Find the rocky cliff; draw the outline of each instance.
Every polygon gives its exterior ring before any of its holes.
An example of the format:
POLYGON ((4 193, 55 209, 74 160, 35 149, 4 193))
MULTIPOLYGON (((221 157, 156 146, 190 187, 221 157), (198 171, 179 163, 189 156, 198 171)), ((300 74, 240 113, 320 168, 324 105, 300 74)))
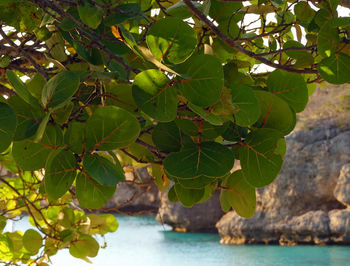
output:
POLYGON ((241 218, 233 211, 224 215, 216 225, 224 243, 228 244, 255 243, 304 244, 328 244, 332 243, 345 244, 350 244, 350 136, 349 87, 330 87, 326 89, 319 89, 311 98, 309 106, 299 117, 299 122, 296 130, 287 137, 287 152, 282 170, 276 180, 270 185, 257 191, 257 209, 255 215, 250 219, 241 218))

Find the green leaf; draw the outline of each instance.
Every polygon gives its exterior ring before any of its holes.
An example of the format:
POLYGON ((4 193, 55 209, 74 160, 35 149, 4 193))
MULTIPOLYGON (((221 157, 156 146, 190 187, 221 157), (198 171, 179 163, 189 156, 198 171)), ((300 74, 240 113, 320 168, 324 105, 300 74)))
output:
POLYGON ((174 187, 175 192, 180 202, 186 207, 192 207, 196 202, 200 201, 204 194, 205 190, 206 189, 187 189, 183 187, 179 184, 175 184, 174 187))
POLYGON ((49 120, 50 118, 50 113, 47 113, 44 117, 39 125, 34 137, 34 141, 37 142, 41 140, 45 131, 46 128, 49 120))
POLYGON ((78 174, 76 181, 76 195, 80 205, 84 208, 91 209, 97 209, 103 207, 113 195, 116 189, 116 186, 101 185, 95 181, 92 177, 90 177, 87 173, 83 172, 78 174))
POLYGON ((157 124, 152 133, 152 140, 155 145, 163 151, 168 152, 175 152, 180 150, 182 146, 182 139, 181 132, 174 121, 169 123, 161 123, 157 124))
POLYGON ((130 84, 117 84, 113 82, 106 82, 107 92, 111 94, 111 96, 106 99, 106 103, 110 105, 114 105, 126 110, 130 112, 134 112, 138 109, 137 108, 136 104, 132 95, 132 88, 130 84))
POLYGON ((78 89, 79 83, 79 76, 69 71, 63 71, 56 75, 47 82, 43 89, 42 96, 42 103, 48 108, 58 109, 60 107, 64 106, 67 102, 71 100, 72 97, 78 89))
MULTIPOLYGON (((193 16, 192 12, 188 9, 187 5, 182 1, 178 1, 178 2, 171 6, 166 9, 166 13, 170 15, 170 16, 177 17, 181 19, 189 18, 189 17, 193 16)), ((195 7, 201 11, 202 11, 202 4, 201 4, 197 2, 192 2, 192 3, 195 7)))
POLYGON ((62 137, 62 132, 59 127, 51 125, 46 127, 45 132, 41 141, 35 142, 31 139, 15 142, 12 147, 12 154, 14 159, 19 167, 23 170, 32 171, 40 169, 44 167, 47 159, 50 153, 57 149, 62 143, 63 135, 62 137))
POLYGON ((83 150, 84 137, 85 127, 85 123, 77 122, 73 121, 68 124, 68 128, 64 136, 64 141, 70 150, 77 154, 81 154, 83 150))
POLYGON ((78 240, 72 242, 69 248, 69 253, 74 257, 83 259, 84 258, 88 256, 89 257, 95 257, 98 253, 99 249, 99 245, 97 241, 91 236, 89 235, 81 234, 78 239, 78 240))
POLYGON ((80 17, 83 23, 89 26, 90 28, 95 29, 99 26, 102 20, 102 12, 95 6, 85 3, 84 5, 79 5, 77 9, 80 17))
POLYGON ((214 104, 218 101, 223 88, 224 83, 223 78, 224 78, 223 69, 220 61, 216 57, 209 55, 197 55, 192 57, 183 64, 179 66, 179 72, 187 79, 179 80, 177 86, 182 94, 193 104, 202 107, 206 107, 210 106, 214 104))
POLYGON ((139 135, 140 129, 140 125, 137 119, 127 111, 113 106, 106 106, 98 108, 88 120, 86 126, 85 134, 87 150, 99 149, 100 150, 113 150, 113 149, 125 147, 134 142, 139 135))
POLYGON ((232 169, 234 162, 233 154, 227 147, 215 142, 206 142, 199 144, 191 144, 187 145, 179 152, 170 153, 163 162, 164 167, 167 173, 177 178, 195 178, 203 175, 214 178, 223 176, 232 169))
POLYGON ((58 149, 50 155, 46 163, 45 168, 46 169, 44 181, 46 194, 47 193, 50 198, 56 200, 65 194, 69 189, 73 183, 75 179, 78 166, 75 157, 72 152, 61 149, 58 149))
POLYGON ((204 175, 202 175, 192 179, 184 179, 180 178, 176 179, 179 184, 184 188, 189 189, 201 189, 214 182, 215 182, 216 179, 211 178, 213 177, 208 177, 204 175))
POLYGON ((45 112, 41 108, 37 108, 26 103, 23 99, 16 95, 15 95, 8 99, 8 103, 14 110, 16 114, 17 120, 17 125, 15 134, 13 140, 16 141, 23 140, 31 137, 35 135, 42 119, 45 115, 45 112))
POLYGON ((267 129, 260 129, 250 132, 241 147, 240 154, 240 160, 243 172, 246 179, 253 187, 262 187, 268 185, 274 180, 281 169, 283 161, 282 156, 277 148, 277 144, 283 136, 279 131, 265 128, 267 129))
POLYGON ((214 125, 218 126, 223 125, 223 123, 221 119, 213 114, 209 112, 207 112, 203 109, 202 108, 195 105, 191 103, 190 102, 187 106, 194 112, 198 115, 202 117, 205 120, 211 124, 214 125))
POLYGON ((172 17, 168 17, 158 21, 152 25, 147 34, 146 39, 147 44, 152 53, 158 61, 163 61, 175 64, 179 64, 183 62, 191 55, 195 48, 197 43, 197 36, 195 30, 186 23, 178 18, 172 17), (166 28, 168 30, 163 30, 166 28))
POLYGON ((249 86, 243 85, 231 85, 232 93, 232 103, 235 109, 235 114, 234 112, 235 120, 236 124, 240 126, 247 126, 251 125, 257 121, 260 115, 260 109, 259 102, 256 97, 253 91, 249 86))
POLYGON ((305 80, 301 75, 287 72, 279 70, 276 70, 269 75, 267 82, 268 90, 275 95, 279 96, 287 102, 296 112, 300 112, 304 110, 308 101, 308 92, 305 80))
POLYGON ((285 136, 289 133, 294 129, 296 121, 296 117, 295 113, 284 100, 277 96, 269 92, 263 91, 254 91, 260 103, 261 115, 258 121, 260 127, 269 128, 275 129, 281 131, 285 136))
POLYGON ((228 188, 221 190, 220 200, 226 202, 241 216, 245 218, 251 218, 254 214, 256 205, 256 201, 255 188, 253 187, 246 181, 242 170, 238 170, 233 173, 224 180, 222 184, 223 187, 228 188))
POLYGON ((27 250, 32 254, 37 254, 39 250, 42 246, 42 236, 36 231, 32 229, 29 229, 24 233, 23 238, 23 244, 26 250, 27 250))
POLYGON ((154 119, 164 122, 168 122, 174 120, 176 116, 177 110, 177 93, 175 87, 170 85, 170 81, 160 70, 150 69, 137 74, 133 83, 132 92, 133 96, 136 103, 139 108, 154 119))
POLYGON ((8 69, 7 68, 6 73, 7 77, 17 94, 25 101, 29 104, 35 107, 38 106, 39 106, 39 104, 38 100, 31 95, 27 87, 26 86, 18 76, 12 71, 8 69))
POLYGON ((347 54, 341 53, 339 53, 335 55, 324 59, 320 62, 318 67, 320 75, 321 75, 323 79, 330 83, 335 84, 341 84, 348 83, 350 80, 350 58, 347 54))
POLYGON ((118 164, 114 164, 107 159, 96 154, 90 155, 88 154, 84 156, 83 164, 83 168, 88 174, 92 178, 100 184, 103 185, 113 186, 125 179, 123 170, 118 161, 118 164))
POLYGON ((298 20, 302 23, 309 24, 312 20, 315 14, 315 11, 311 8, 307 2, 298 2, 294 7, 294 12, 296 16, 297 20, 298 20))
MULTIPOLYGON (((304 57, 311 57, 313 60, 313 57, 309 52, 300 50, 301 51, 295 50, 287 50, 285 53, 290 57, 296 59, 300 59, 304 57)), ((283 49, 290 48, 301 48, 305 47, 304 45, 298 42, 293 40, 288 40, 290 41, 285 42, 283 46, 283 49)))
POLYGON ((0 234, 2 234, 3 230, 6 226, 7 220, 4 216, 0 216, 0 234))
POLYGON ((336 27, 332 27, 329 23, 325 23, 321 28, 318 34, 317 44, 317 48, 320 55, 324 57, 329 57, 335 54, 336 52, 339 48, 340 44, 340 40, 338 30, 336 27))
POLYGON ((168 197, 169 201, 174 203, 179 201, 179 200, 175 191, 175 187, 173 186, 169 189, 168 193, 168 197))
POLYGON ((16 128, 17 122, 16 115, 14 111, 10 106, 5 103, 0 102, 0 152, 2 152, 6 150, 10 145, 14 136, 16 128))
POLYGON ((136 3, 130 3, 126 4, 119 5, 113 10, 111 14, 110 14, 105 18, 104 22, 107 26, 111 26, 119 24, 127 20, 138 19, 142 19, 144 16, 143 12, 142 12, 140 4, 136 3))

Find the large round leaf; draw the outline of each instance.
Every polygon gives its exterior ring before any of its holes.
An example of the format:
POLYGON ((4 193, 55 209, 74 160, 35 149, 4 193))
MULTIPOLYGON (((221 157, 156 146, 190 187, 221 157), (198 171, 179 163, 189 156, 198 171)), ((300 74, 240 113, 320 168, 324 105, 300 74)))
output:
POLYGON ((180 19, 172 17, 167 17, 169 18, 162 19, 153 24, 151 28, 150 28, 146 37, 146 41, 149 48, 157 60, 177 64, 184 62, 192 53, 196 46, 197 42, 197 36, 195 30, 186 23, 180 19))
POLYGON ((78 89, 79 83, 79 76, 69 71, 63 71, 56 75, 47 82, 43 89, 41 101, 48 108, 56 108, 61 107, 68 102, 78 89))
POLYGON ((203 54, 205 55, 200 55, 194 56, 187 61, 179 67, 179 71, 186 79, 179 80, 177 85, 183 95, 193 104, 202 107, 207 107, 212 105, 218 101, 221 93, 223 89, 224 82, 223 77, 224 79, 223 69, 220 61, 216 57, 209 55, 203 54))
POLYGON ((15 131, 17 122, 16 117, 16 115, 13 109, 8 105, 4 103, 0 102, 0 152, 4 151, 8 148, 12 141, 15 131))
POLYGON ((167 173, 177 178, 195 178, 203 175, 214 178, 223 176, 232 169, 234 162, 234 158, 231 150, 220 144, 215 142, 205 142, 200 144, 190 144, 184 147, 180 152, 170 153, 163 162, 164 167, 167 173))
POLYGON ((321 75, 323 79, 330 83, 335 84, 343 84, 349 82, 350 82, 350 56, 347 56, 349 55, 342 53, 340 53, 333 56, 324 59, 320 62, 318 67, 320 75, 321 75))
POLYGON ((12 154, 14 159, 19 167, 23 170, 32 171, 40 169, 44 167, 47 159, 50 153, 57 149, 62 143, 63 138, 61 129, 58 127, 52 125, 48 125, 44 133, 43 137, 40 142, 35 142, 31 139, 17 142, 14 142, 12 149, 12 154))
POLYGON ((260 108, 259 103, 253 91, 249 86, 241 85, 232 85, 232 103, 235 109, 235 114, 234 112, 235 120, 236 124, 240 126, 247 126, 251 125, 257 121, 260 115, 260 108))
POLYGON ((84 139, 85 127, 85 123, 77 122, 73 121, 68 124, 68 128, 65 133, 64 137, 64 141, 70 150, 77 154, 81 154, 83 150, 84 139))
POLYGON ((95 29, 98 27, 102 20, 102 13, 99 9, 94 6, 87 3, 83 4, 85 5, 78 5, 78 11, 80 18, 85 24, 94 29, 95 29))
POLYGON ((202 108, 195 105, 191 103, 190 102, 187 106, 195 113, 200 116, 206 121, 213 125, 218 126, 223 125, 223 121, 220 118, 209 112, 208 112, 202 108))
POLYGON ((250 185, 245 179, 242 170, 238 170, 233 173, 225 179, 222 185, 224 188, 221 192, 220 199, 225 201, 241 216, 247 218, 251 218, 254 214, 256 205, 256 201, 255 188, 250 185))
POLYGON ((73 183, 76 176, 76 171, 78 167, 75 157, 71 151, 67 151, 62 149, 58 149, 50 155, 46 163, 45 170, 45 176, 44 180, 45 188, 46 193, 48 194, 50 198, 56 200, 65 194, 69 189, 73 183))
POLYGON ((330 56, 335 54, 335 52, 339 49, 340 41, 338 30, 336 27, 332 27, 330 23, 328 21, 327 23, 323 24, 319 32, 317 42, 317 47, 319 54, 323 56, 324 57, 330 57, 330 56))
POLYGON ((102 150, 112 150, 118 148, 124 147, 135 141, 139 135, 140 129, 140 125, 136 118, 128 112, 117 107, 111 106, 106 106, 104 107, 98 108, 88 120, 86 126, 85 134, 87 150, 97 149, 102 150))
POLYGON ((174 120, 176 116, 177 110, 177 93, 175 87, 170 85, 170 80, 159 70, 152 69, 141 72, 137 75, 133 84, 132 91, 133 96, 136 103, 139 108, 154 119, 164 122, 168 122, 174 120))
POLYGON ((253 187, 262 187, 268 185, 274 180, 281 169, 283 161, 283 159, 280 153, 280 149, 277 148, 279 143, 281 145, 281 140, 283 136, 279 131, 271 129, 258 129, 260 130, 253 131, 246 137, 245 141, 242 145, 240 152, 240 160, 243 172, 246 179, 253 187))
POLYGON ((88 235, 79 235, 79 238, 75 241, 72 242, 70 246, 69 251, 71 255, 77 258, 81 258, 82 259, 87 257, 95 257, 98 253, 99 249, 99 245, 98 243, 92 236, 88 235))
POLYGON ((192 207, 196 202, 200 201, 204 194, 205 190, 203 189, 187 189, 183 187, 179 184, 175 184, 174 187, 175 192, 180 202, 186 207, 192 207))
POLYGON ((163 151, 170 152, 175 152, 180 150, 182 145, 181 131, 180 131, 175 122, 172 122, 168 123, 159 123, 154 129, 152 133, 152 140, 155 145, 163 151))
POLYGON ((301 75, 287 72, 279 70, 276 70, 269 75, 267 82, 268 90, 272 93, 280 97, 286 101, 296 112, 300 112, 304 110, 308 101, 308 92, 305 80, 301 75))
POLYGON ((91 177, 101 185, 105 185, 112 186, 125 179, 123 170, 118 161, 117 164, 113 164, 112 162, 105 158, 96 154, 90 155, 89 154, 84 156, 83 165, 84 170, 88 173, 90 177, 91 177))
POLYGON ((295 113, 284 100, 277 96, 269 92, 263 91, 254 91, 260 103, 261 115, 258 121, 260 123, 260 127, 269 128, 275 129, 281 131, 285 136, 289 133, 294 129, 296 121, 296 117, 295 113))
POLYGON ((42 236, 36 231, 32 229, 29 229, 24 233, 23 238, 23 244, 26 250, 27 250, 32 254, 36 254, 42 246, 42 236))
POLYGON ((112 186, 102 185, 98 183, 90 176, 85 172, 78 174, 76 181, 76 195, 80 205, 85 208, 90 209, 97 209, 103 207, 113 195, 116 189, 116 186, 112 186))
POLYGON ((17 120, 17 125, 14 137, 13 138, 14 141, 19 141, 34 136, 39 126, 41 121, 45 115, 45 112, 38 106, 31 106, 18 96, 14 95, 8 99, 8 103, 14 110, 16 114, 17 120))

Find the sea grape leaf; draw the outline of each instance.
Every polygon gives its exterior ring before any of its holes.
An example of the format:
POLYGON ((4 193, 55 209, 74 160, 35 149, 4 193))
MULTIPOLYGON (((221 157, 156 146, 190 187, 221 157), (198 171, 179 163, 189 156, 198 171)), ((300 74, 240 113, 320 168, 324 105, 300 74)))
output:
POLYGON ((66 104, 72 97, 78 89, 79 83, 79 76, 69 71, 63 71, 56 75, 47 82, 43 89, 41 101, 47 108, 51 108, 56 109, 66 104))
POLYGON ((84 208, 91 209, 97 209, 103 207, 113 195, 116 189, 116 186, 112 186, 102 185, 98 183, 91 177, 85 172, 83 172, 78 174, 76 181, 76 195, 80 205, 84 208))
MULTIPOLYGON (((177 17, 183 19, 193 16, 192 12, 188 9, 187 5, 182 1, 178 1, 178 2, 171 6, 166 9, 166 13, 174 17, 177 17)), ((191 3, 198 9, 201 11, 202 11, 202 4, 195 2, 191 3)))
POLYGON ((268 185, 274 180, 281 169, 283 161, 283 159, 277 147, 277 143, 283 138, 283 133, 273 129, 264 128, 262 129, 255 130, 249 133, 242 145, 240 152, 240 160, 243 172, 246 179, 253 187, 262 187, 268 185))
POLYGON ((169 189, 168 193, 168 197, 169 201, 175 203, 173 202, 178 202, 179 200, 175 191, 175 189, 174 185, 169 189))
POLYGON ((119 182, 125 179, 123 170, 118 161, 118 164, 114 164, 107 159, 96 154, 90 155, 88 154, 84 156, 83 164, 83 168, 89 175, 89 176, 102 185, 114 186, 119 182))
POLYGON ((260 117, 258 120, 260 127, 269 128, 275 129, 281 131, 285 136, 289 133, 294 129, 296 121, 296 117, 295 113, 284 100, 277 96, 269 92, 258 90, 260 91, 254 91, 260 103, 261 113, 260 117))
POLYGON ((195 48, 197 43, 197 35, 193 28, 192 28, 186 23, 182 20, 178 18, 172 17, 168 17, 158 21, 152 25, 147 34, 146 39, 147 44, 152 53, 158 61, 163 61, 168 62, 174 64, 179 64, 183 62, 191 55, 195 48), (164 28, 168 29, 165 32, 164 28))
MULTIPOLYGON (((142 19, 144 15, 141 9, 141 5, 138 3, 128 3, 126 4, 118 5, 116 9, 109 14, 105 19, 104 22, 107 26, 111 26, 119 24, 127 20, 136 19, 142 19)), ((141 1, 144 2, 146 1, 141 1)))
POLYGON ((27 250, 32 254, 37 254, 39 250, 42 246, 42 241, 43 241, 42 237, 36 230, 32 229, 29 229, 24 233, 23 238, 23 244, 26 250, 27 250))
POLYGON ((211 177, 208 177, 204 175, 202 175, 192 179, 184 179, 180 178, 176 179, 179 184, 183 187, 187 189, 199 189, 203 188, 212 183, 216 180, 211 177))
POLYGON ((29 104, 35 107, 40 105, 37 99, 31 95, 25 83, 12 71, 8 69, 7 68, 6 73, 7 77, 19 97, 20 97, 29 104))
POLYGON ((48 125, 45 131, 42 139, 38 142, 36 142, 32 139, 23 140, 23 141, 14 142, 12 148, 12 154, 14 159, 19 167, 23 170, 32 171, 40 169, 44 167, 49 154, 58 148, 62 144, 63 138, 61 129, 59 127, 52 125, 48 125))
POLYGON ((56 200, 65 194, 69 189, 73 183, 75 179, 78 166, 75 157, 71 151, 67 151, 62 149, 57 149, 55 152, 51 153, 46 163, 45 168, 45 179, 44 177, 45 190, 51 199, 56 200))
POLYGON ((317 49, 320 55, 324 57, 329 57, 335 54, 335 53, 339 48, 340 44, 340 40, 338 30, 336 27, 332 27, 328 21, 327 23, 323 24, 318 34, 317 45, 317 49))
POLYGON ((113 106, 105 106, 97 109, 88 120, 86 124, 85 137, 87 150, 97 149, 102 150, 112 150, 118 148, 125 147, 135 141, 139 135, 140 129, 140 124, 136 118, 128 112, 120 108, 113 106))
POLYGON ((234 162, 233 154, 227 147, 215 142, 205 142, 198 144, 188 144, 179 152, 170 153, 163 162, 164 167, 167 173, 177 178, 195 178, 201 175, 214 178, 223 176, 232 169, 234 162))
POLYGON ((17 120, 16 115, 14 111, 8 104, 0 102, 0 153, 6 150, 10 145, 14 136, 16 128, 17 122, 17 120))
POLYGON ((181 132, 177 126, 175 122, 170 122, 168 123, 158 123, 155 127, 152 133, 152 140, 155 145, 163 151, 170 152, 175 152, 180 150, 182 146, 182 136, 181 132))
POLYGON ((224 82, 223 77, 224 79, 223 69, 220 61, 216 57, 209 55, 203 54, 205 55, 199 55, 193 56, 183 64, 179 65, 179 72, 186 78, 177 81, 177 86, 184 97, 188 100, 193 104, 202 107, 207 107, 212 105, 216 103, 219 99, 221 93, 223 89, 224 82))
POLYGON ((267 80, 268 90, 273 94, 278 96, 285 100, 296 112, 300 112, 304 110, 308 101, 308 92, 305 80, 301 75, 278 70, 271 72, 267 80))
POLYGON ((259 103, 253 91, 249 86, 243 85, 231 85, 232 93, 232 103, 235 110, 234 117, 235 115, 235 121, 238 126, 247 126, 251 125, 257 121, 260 115, 260 108, 259 103))
POLYGON ((175 192, 180 202, 186 207, 191 207, 203 197, 205 190, 203 189, 187 189, 183 187, 179 184, 175 184, 174 187, 175 192))
POLYGON ((298 20, 302 23, 309 24, 312 20, 315 14, 315 12, 310 6, 307 2, 298 2, 294 7, 294 12, 296 16, 297 20, 298 20))
POLYGON ((207 112, 202 108, 191 103, 190 102, 187 106, 194 112, 198 115, 202 117, 205 120, 211 124, 214 125, 218 126, 223 125, 223 123, 221 119, 213 114, 209 112, 207 112))
POLYGON ((220 200, 227 203, 241 216, 245 218, 251 218, 254 214, 256 205, 256 201, 255 188, 246 181, 242 170, 237 170, 229 176, 224 179, 222 185, 225 189, 221 190, 220 200))
POLYGON ((170 85, 170 81, 168 77, 159 70, 154 69, 150 69, 140 73, 136 75, 133 85, 132 89, 132 93, 137 106, 147 114, 153 118, 160 121, 165 122, 169 122, 175 119, 177 111, 177 93, 175 87, 170 85))
POLYGON ((99 26, 102 20, 102 12, 96 7, 89 4, 85 2, 84 5, 78 5, 78 12, 81 19, 83 23, 89 26, 90 28, 95 29, 99 26))
POLYGON ((81 154, 83 150, 84 141, 85 123, 77 122, 73 121, 68 124, 68 128, 65 133, 64 137, 64 141, 70 150, 77 154, 81 154))
POLYGON ((99 249, 99 245, 98 243, 92 236, 84 234, 80 234, 78 240, 74 241, 72 241, 70 246, 69 249, 69 253, 74 257, 83 259, 84 258, 88 256, 89 257, 95 257, 98 253, 99 249))
POLYGON ((113 82, 106 82, 106 84, 107 92, 111 95, 106 99, 106 103, 109 105, 114 105, 124 109, 130 112, 134 112, 138 109, 137 108, 136 104, 132 95, 132 88, 130 84, 116 84, 113 82))
POLYGON ((318 68, 319 72, 323 79, 330 83, 335 84, 342 84, 346 83, 350 81, 350 56, 346 54, 342 53, 339 53, 335 55, 327 58, 325 58, 319 63, 318 68))

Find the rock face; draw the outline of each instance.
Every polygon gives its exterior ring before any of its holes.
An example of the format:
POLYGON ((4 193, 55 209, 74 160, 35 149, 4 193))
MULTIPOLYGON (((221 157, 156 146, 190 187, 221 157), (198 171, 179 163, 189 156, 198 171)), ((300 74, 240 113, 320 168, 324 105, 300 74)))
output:
POLYGON ((164 223, 172 226, 174 230, 186 232, 217 232, 217 229, 215 227, 216 222, 220 219, 223 214, 220 206, 218 193, 214 194, 214 196, 208 200, 200 204, 196 204, 190 208, 183 207, 180 203, 173 203, 168 201, 167 193, 161 193, 161 204, 157 215, 157 219, 160 223, 164 223))
MULTIPOLYGON (((349 112, 346 107, 343 111, 337 104, 330 107, 339 109, 318 111, 320 99, 336 99, 341 96, 340 92, 349 93, 349 88, 333 88, 323 91, 318 91, 311 101, 310 106, 299 118, 300 122, 296 130, 287 137, 287 152, 282 170, 274 182, 268 186, 257 191, 257 210, 253 218, 249 219, 242 218, 232 211, 223 216, 217 224, 218 230, 222 238, 222 243, 251 243, 310 244, 324 244, 329 243, 350 244, 350 127, 349 112), (315 119, 315 113, 319 114, 315 119)), ((326 103, 322 103, 321 107, 330 108, 326 103)))
POLYGON ((158 210, 160 202, 158 193, 158 189, 153 181, 153 177, 149 175, 149 174, 146 168, 141 168, 136 171, 137 177, 131 174, 126 174, 126 182, 122 182, 118 184, 116 191, 114 195, 110 201, 102 208, 102 210, 112 212, 139 212, 146 211, 155 212, 158 210))

